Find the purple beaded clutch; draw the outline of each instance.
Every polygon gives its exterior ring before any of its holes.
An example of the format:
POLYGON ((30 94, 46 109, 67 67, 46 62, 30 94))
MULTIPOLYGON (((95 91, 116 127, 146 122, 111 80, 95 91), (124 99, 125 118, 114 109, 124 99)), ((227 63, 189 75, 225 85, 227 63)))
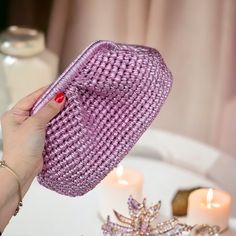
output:
POLYGON ((95 187, 123 158, 135 144, 157 115, 161 107, 168 95, 172 84, 172 77, 159 52, 155 49, 142 46, 115 43, 108 41, 97 41, 88 47, 65 71, 48 89, 35 105, 31 113, 34 114, 60 91, 65 93, 67 100, 65 106, 61 112, 48 123, 45 146, 43 153, 44 161, 43 169, 38 178, 39 183, 48 188, 64 195, 73 196, 83 195, 95 187))

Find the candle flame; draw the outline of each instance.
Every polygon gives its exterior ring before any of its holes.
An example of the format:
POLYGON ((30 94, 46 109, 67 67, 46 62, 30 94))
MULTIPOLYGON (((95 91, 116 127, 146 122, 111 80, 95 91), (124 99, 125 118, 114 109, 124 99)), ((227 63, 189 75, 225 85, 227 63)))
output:
POLYGON ((129 184, 128 181, 122 178, 124 173, 124 168, 120 163, 116 169, 116 173, 115 171, 118 181, 118 183, 122 185, 128 185, 129 184))
POLYGON ((119 184, 124 185, 128 185, 129 184, 127 180, 121 179, 119 179, 118 182, 119 184))
POLYGON ((213 190, 214 189, 210 188, 207 193, 207 204, 210 205, 212 204, 213 198, 213 190))
POLYGON ((217 208, 221 206, 219 203, 213 202, 214 194, 214 192, 212 188, 210 188, 207 193, 206 200, 206 204, 207 208, 217 208))
POLYGON ((120 164, 119 164, 116 170, 116 176, 120 178, 121 177, 123 176, 124 171, 124 167, 120 164))

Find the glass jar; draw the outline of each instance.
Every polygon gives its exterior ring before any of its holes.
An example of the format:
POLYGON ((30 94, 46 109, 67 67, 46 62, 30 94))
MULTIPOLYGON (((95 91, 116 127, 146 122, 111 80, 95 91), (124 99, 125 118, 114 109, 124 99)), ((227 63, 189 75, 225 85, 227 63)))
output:
POLYGON ((43 33, 33 29, 14 26, 10 26, 7 30, 0 34, 0 113, 14 105, 18 100, 37 89, 50 83, 56 78, 58 70, 58 57, 52 52, 45 48, 45 38, 43 33))

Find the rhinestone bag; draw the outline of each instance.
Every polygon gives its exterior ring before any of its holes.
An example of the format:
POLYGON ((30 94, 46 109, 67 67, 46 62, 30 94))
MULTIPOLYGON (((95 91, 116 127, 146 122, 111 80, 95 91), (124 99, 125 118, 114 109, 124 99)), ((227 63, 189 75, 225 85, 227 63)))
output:
POLYGON ((157 115, 171 88, 172 82, 172 77, 159 52, 155 49, 142 46, 115 43, 108 41, 97 41, 88 47, 65 71, 48 89, 36 103, 32 111, 33 115, 60 91, 64 92, 67 100, 63 109, 57 116, 50 121, 47 127, 45 147, 43 152, 44 162, 43 170, 38 177, 39 183, 48 188, 64 195, 73 196, 83 195, 95 187, 123 158, 135 144, 157 115))

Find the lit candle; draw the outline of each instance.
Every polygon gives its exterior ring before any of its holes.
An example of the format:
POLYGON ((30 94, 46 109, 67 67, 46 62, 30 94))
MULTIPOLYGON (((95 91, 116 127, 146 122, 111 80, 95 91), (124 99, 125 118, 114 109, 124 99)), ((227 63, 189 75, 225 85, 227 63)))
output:
POLYGON ((131 195, 140 202, 142 200, 143 180, 143 175, 139 171, 132 169, 125 168, 121 165, 120 165, 115 169, 102 181, 100 190, 100 194, 99 203, 100 213, 103 219, 106 219, 109 214, 113 218, 113 209, 125 215, 128 215, 128 207, 127 202, 130 195, 131 195))
POLYGON ((216 225, 220 226, 221 230, 227 229, 230 215, 231 202, 231 198, 230 194, 220 190, 206 189, 200 189, 192 192, 189 197, 188 202, 188 209, 187 222, 192 225, 197 224, 207 224, 211 226, 216 225))

